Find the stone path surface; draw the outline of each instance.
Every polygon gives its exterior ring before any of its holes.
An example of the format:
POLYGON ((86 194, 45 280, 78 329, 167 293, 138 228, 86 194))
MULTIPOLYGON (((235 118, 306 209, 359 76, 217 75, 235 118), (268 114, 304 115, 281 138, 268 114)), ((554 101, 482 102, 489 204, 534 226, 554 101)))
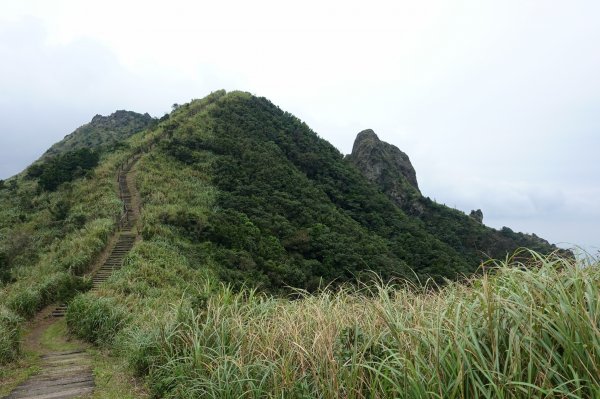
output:
MULTIPOLYGON (((25 398, 30 399, 61 399, 85 397, 94 392, 94 380, 91 357, 83 347, 74 350, 50 352, 41 355, 41 371, 14 389, 5 399, 25 398)), ((119 193, 124 205, 123 215, 119 223, 118 238, 109 256, 98 270, 92 276, 92 291, 96 291, 102 283, 108 279, 114 270, 119 269, 122 265, 124 258, 134 245, 137 236, 134 230, 137 218, 132 199, 133 182, 129 174, 138 157, 134 157, 121 167, 118 175, 119 193)), ((61 304, 52 311, 50 316, 56 320, 65 316, 67 309, 67 304, 61 304)))
POLYGON ((26 398, 31 399, 53 399, 74 398, 92 394, 94 387, 94 379, 91 366, 91 358, 84 350, 73 350, 75 351, 56 352, 50 353, 42 356, 42 371, 28 380, 15 389, 6 399, 26 398))

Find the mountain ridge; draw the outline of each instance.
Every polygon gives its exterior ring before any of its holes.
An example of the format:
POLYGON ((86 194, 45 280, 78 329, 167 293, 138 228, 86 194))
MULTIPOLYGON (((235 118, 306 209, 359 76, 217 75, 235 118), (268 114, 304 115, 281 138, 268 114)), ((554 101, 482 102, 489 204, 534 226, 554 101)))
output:
POLYGON ((106 116, 97 114, 87 123, 81 126, 58 142, 53 145, 42 155, 41 159, 46 159, 63 153, 68 151, 72 151, 84 148, 93 148, 97 150, 108 147, 128 138, 132 135, 146 129, 157 122, 157 119, 152 117, 147 113, 142 114, 133 111, 121 110, 117 110, 111 114, 106 116))
MULTIPOLYGON (((372 270, 386 278, 396 277, 411 278, 412 273, 441 280, 472 273, 489 257, 502 257, 520 247, 529 246, 542 252, 551 252, 557 249, 546 241, 504 229, 496 232, 460 212, 435 203, 421 194, 409 157, 395 146, 382 142, 372 130, 359 132, 352 154, 345 156, 296 117, 282 110, 267 99, 242 92, 219 92, 180 106, 160 122, 146 114, 120 110, 108 116, 98 115, 49 149, 46 154, 70 153, 74 147, 103 151, 100 162, 114 152, 127 151, 129 138, 139 132, 142 137, 152 131, 162 131, 166 134, 152 154, 163 159, 155 172, 161 174, 173 163, 207 176, 217 192, 213 200, 216 211, 193 212, 188 204, 197 202, 194 193, 181 191, 188 183, 176 174, 171 177, 171 190, 192 202, 164 204, 157 207, 155 220, 147 217, 146 238, 153 237, 152 231, 171 231, 169 235, 186 244, 187 257, 211 264, 221 279, 234 284, 256 284, 268 290, 278 290, 286 286, 315 289, 323 282, 350 281, 372 270), (205 254, 198 256, 199 247, 204 247, 205 254)), ((65 220, 84 220, 70 214, 75 205, 71 199, 56 199, 52 213, 65 220)), ((35 182, 24 184, 28 196, 34 198, 37 175, 27 177, 35 182)), ((72 179, 94 179, 95 171, 75 174, 72 179)), ((10 250, 10 259, 20 259, 18 251, 10 250)), ((10 227, 5 227, 5 237, 11 237, 10 227)), ((18 220, 11 216, 15 227, 18 232, 18 220)), ((1 241, 0 248, 12 245, 1 241)))

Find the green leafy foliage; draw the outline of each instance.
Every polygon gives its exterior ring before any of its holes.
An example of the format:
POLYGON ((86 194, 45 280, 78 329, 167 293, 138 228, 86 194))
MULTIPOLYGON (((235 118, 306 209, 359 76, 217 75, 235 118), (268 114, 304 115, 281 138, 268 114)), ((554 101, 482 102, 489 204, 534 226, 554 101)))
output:
POLYGON ((290 286, 315 290, 322 283, 339 283, 355 279, 374 271, 387 279, 395 275, 411 279, 416 275, 454 278, 460 273, 474 270, 477 265, 468 265, 458 253, 414 222, 360 175, 333 146, 321 139, 297 118, 280 110, 264 98, 258 98, 242 93, 231 93, 210 104, 203 113, 193 113, 180 106, 178 116, 171 119, 172 137, 163 143, 161 150, 174 160, 212 176, 211 181, 219 190, 216 200, 217 210, 208 214, 194 234, 181 223, 164 219, 162 223, 183 227, 189 240, 205 245, 220 268, 220 277, 237 286, 245 283, 275 291, 290 286))
POLYGON ((20 336, 20 324, 23 320, 14 313, 2 306, 0 306, 0 364, 15 360, 18 356, 20 352, 19 340, 20 336))
POLYGON ((94 298, 90 296, 81 295, 71 301, 67 315, 67 323, 72 332, 79 336, 84 336, 91 342, 99 344, 107 344, 111 343, 115 336, 123 327, 129 316, 127 311, 113 299, 107 298, 94 298))
POLYGON ((99 161, 99 153, 86 148, 64 153, 48 160, 43 163, 33 165, 28 170, 27 176, 31 178, 37 178, 40 186, 45 190, 52 191, 56 190, 60 184, 74 180, 75 178, 84 176, 86 172, 97 166, 99 161))

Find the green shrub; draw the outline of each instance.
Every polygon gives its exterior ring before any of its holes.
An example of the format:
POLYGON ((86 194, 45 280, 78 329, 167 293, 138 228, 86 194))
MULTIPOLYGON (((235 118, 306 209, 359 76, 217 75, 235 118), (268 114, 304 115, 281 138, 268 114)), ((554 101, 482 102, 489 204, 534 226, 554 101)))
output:
POLYGON ((86 172, 97 166, 99 161, 99 154, 87 148, 83 148, 78 150, 67 152, 51 159, 40 165, 38 164, 30 167, 28 175, 33 178, 38 177, 38 183, 44 190, 53 191, 57 189, 57 187, 63 183, 71 181, 78 177, 84 176, 86 172))
POLYGON ((97 297, 90 294, 83 294, 74 298, 69 305, 67 315, 67 323, 69 330, 79 337, 98 344, 108 344, 112 342, 117 334, 125 325, 129 318, 129 312, 114 299, 108 298, 97 297))

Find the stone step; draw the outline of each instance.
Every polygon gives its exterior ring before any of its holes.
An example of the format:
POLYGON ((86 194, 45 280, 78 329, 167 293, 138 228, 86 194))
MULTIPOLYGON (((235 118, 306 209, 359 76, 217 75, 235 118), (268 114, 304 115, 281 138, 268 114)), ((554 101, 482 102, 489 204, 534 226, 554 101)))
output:
POLYGON ((72 388, 68 386, 63 387, 61 390, 49 393, 41 393, 37 394, 35 393, 31 395, 27 392, 23 392, 23 395, 18 394, 14 396, 12 394, 6 397, 6 399, 60 399, 77 398, 89 394, 93 392, 94 386, 93 381, 84 387, 74 387, 72 388))
POLYGON ((14 390, 13 393, 24 391, 29 388, 33 389, 37 389, 39 387, 58 387, 67 385, 78 384, 93 381, 93 377, 89 375, 85 374, 77 375, 72 377, 62 378, 44 379, 36 380, 26 386, 19 387, 14 390))

